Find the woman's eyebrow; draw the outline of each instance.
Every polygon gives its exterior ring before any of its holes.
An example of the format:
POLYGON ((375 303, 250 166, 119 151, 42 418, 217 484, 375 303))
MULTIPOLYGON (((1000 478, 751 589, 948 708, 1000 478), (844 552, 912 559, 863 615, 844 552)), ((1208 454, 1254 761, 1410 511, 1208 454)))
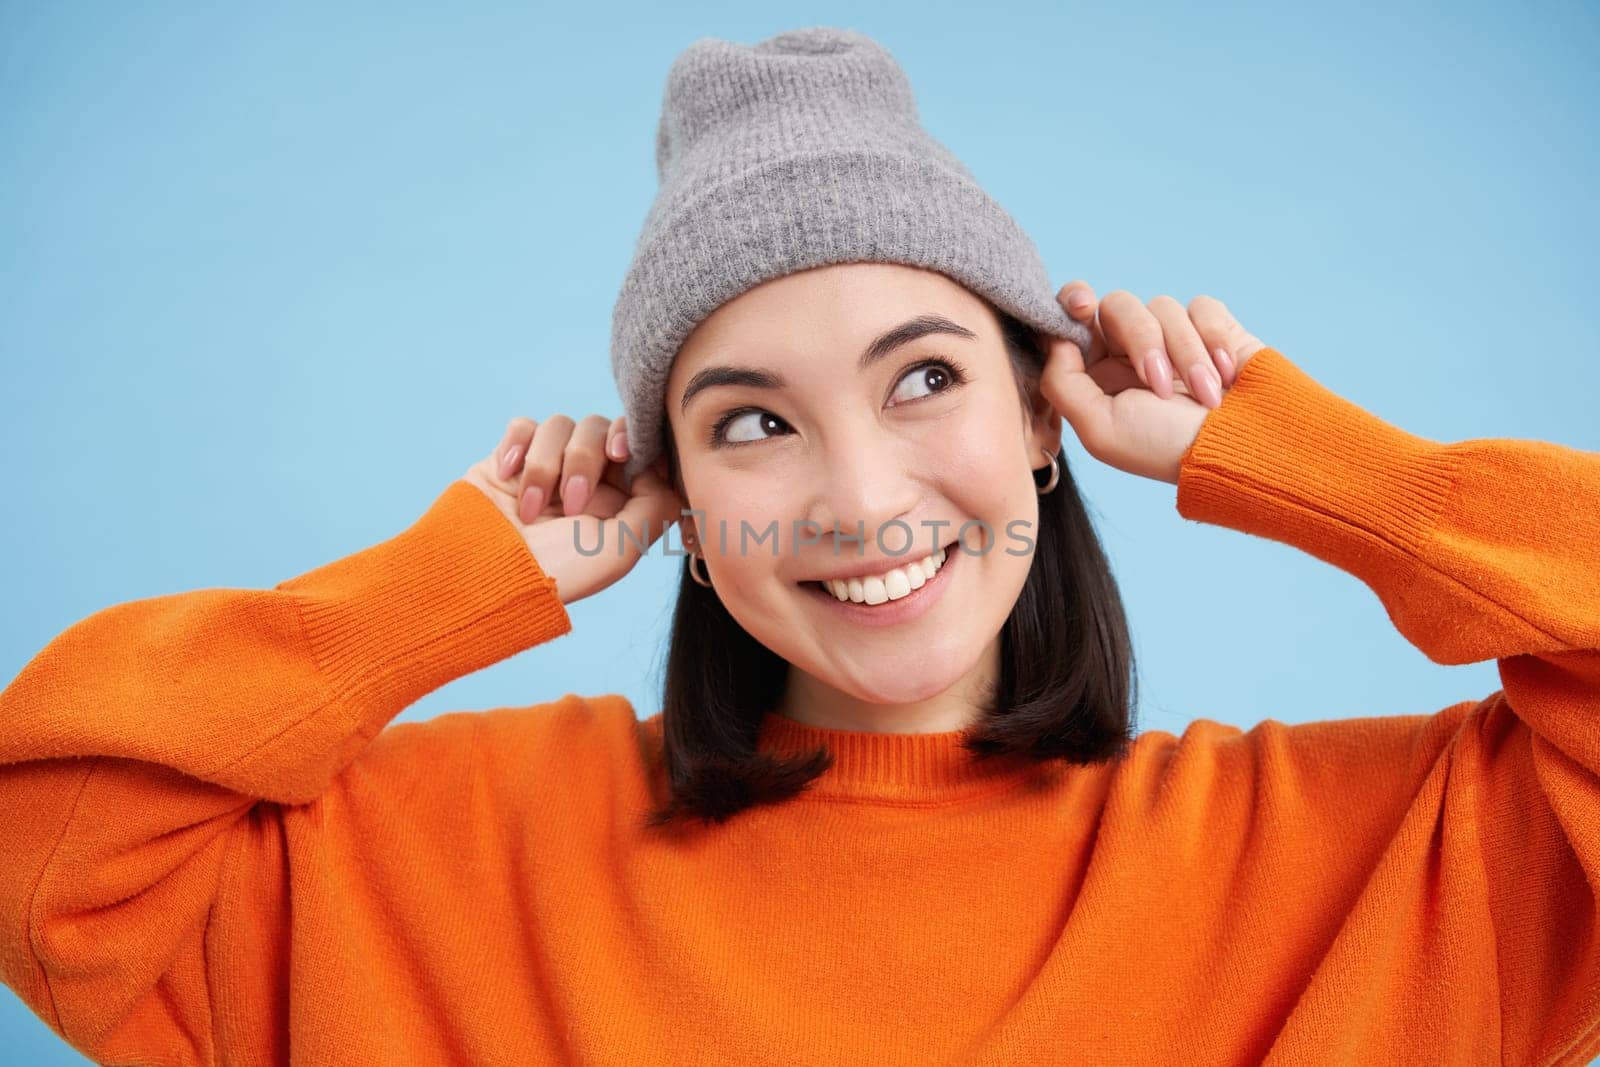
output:
MULTIPOLYGON (((948 334, 976 340, 974 332, 941 315, 928 313, 910 319, 890 329, 878 337, 863 351, 858 361, 858 370, 865 370, 901 346, 931 334, 948 334)), ((696 373, 686 386, 680 402, 680 411, 686 411, 690 402, 697 394, 716 386, 730 385, 769 389, 783 388, 787 381, 780 373, 763 369, 725 365, 704 368, 696 373)))

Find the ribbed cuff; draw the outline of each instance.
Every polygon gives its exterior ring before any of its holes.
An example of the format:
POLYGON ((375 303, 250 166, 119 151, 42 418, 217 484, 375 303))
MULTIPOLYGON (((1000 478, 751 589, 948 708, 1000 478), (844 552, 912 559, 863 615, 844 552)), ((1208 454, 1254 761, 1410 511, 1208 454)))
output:
POLYGON ((1180 462, 1176 510, 1185 518, 1215 524, 1295 545, 1347 569, 1371 549, 1373 535, 1415 556, 1430 533, 1455 483, 1457 459, 1445 446, 1400 429, 1323 387, 1274 348, 1263 348, 1247 361, 1220 406, 1207 415, 1194 442, 1180 462))
POLYGON ((449 485, 417 522, 397 536, 280 584, 278 588, 298 595, 307 638, 333 691, 333 701, 357 701, 372 733, 414 701, 444 684, 570 631, 571 624, 553 579, 547 576, 514 526, 478 488, 460 478, 449 485))

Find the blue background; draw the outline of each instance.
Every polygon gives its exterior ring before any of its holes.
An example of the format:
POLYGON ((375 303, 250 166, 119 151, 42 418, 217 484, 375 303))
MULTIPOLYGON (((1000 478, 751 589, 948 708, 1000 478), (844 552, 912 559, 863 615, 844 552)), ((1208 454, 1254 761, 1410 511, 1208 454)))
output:
MULTIPOLYGON (((704 34, 750 43, 798 25, 839 24, 878 38, 907 69, 928 131, 952 148, 1035 239, 1057 285, 1082 276, 1104 292, 1221 297, 1249 329, 1331 389, 1406 430, 1437 440, 1517 436, 1600 450, 1595 297, 1600 210, 1594 192, 1600 16, 1592 5, 1347 5, 1325 10, 1129 5, 734 4, 499 6, 9 4, 0 7, 0 480, 10 517, 0 529, 0 674, 9 680, 58 632, 112 603, 204 587, 266 587, 397 534, 498 440, 512 415, 621 413, 608 365, 611 307, 655 187, 653 140, 665 73, 678 50, 704 34)), ((1067 450, 1115 562, 1139 654, 1140 728, 1177 732, 1197 716, 1236 724, 1427 712, 1498 689, 1494 663, 1442 668, 1409 645, 1360 581, 1292 547, 1181 519, 1172 486, 1127 476, 1090 459, 1067 428, 1067 450)), ((659 708, 660 664, 677 560, 653 552, 622 584, 573 606, 574 633, 434 691, 400 718, 620 690, 644 716, 659 708)), ((85 1063, 7 991, 0 995, 0 1042, 28 1064, 85 1063)))

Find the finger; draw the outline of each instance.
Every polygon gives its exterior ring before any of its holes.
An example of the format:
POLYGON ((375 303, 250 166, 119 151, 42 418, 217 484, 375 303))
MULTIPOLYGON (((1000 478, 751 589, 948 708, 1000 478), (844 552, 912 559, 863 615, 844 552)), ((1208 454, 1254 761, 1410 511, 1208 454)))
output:
POLYGON ((607 457, 616 462, 624 462, 628 456, 626 428, 626 416, 622 415, 613 420, 607 434, 607 457))
POLYGON ((495 451, 490 467, 492 476, 509 492, 513 491, 519 478, 528 449, 537 427, 536 420, 524 417, 515 417, 509 422, 501 442, 495 451))
POLYGON ((564 515, 570 516, 582 513, 595 488, 600 482, 601 473, 608 462, 604 454, 610 421, 597 414, 591 414, 578 423, 564 450, 562 478, 559 493, 564 515))
POLYGON ((1241 325, 1222 301, 1200 294, 1189 304, 1189 314, 1212 356, 1224 387, 1230 387, 1237 378, 1238 370, 1257 351, 1265 345, 1241 325))
POLYGON ((602 470, 600 481, 601 486, 607 486, 612 487, 626 495, 630 490, 629 482, 626 472, 626 460, 620 461, 613 460, 607 463, 602 470))
POLYGON ((1116 290, 1102 298, 1099 308, 1099 315, 1111 355, 1126 355, 1143 383, 1159 396, 1170 399, 1173 395, 1173 369, 1165 347, 1165 333, 1161 323, 1143 302, 1127 290, 1116 290))
POLYGON ((1214 409, 1221 404, 1221 381, 1205 342, 1190 318, 1186 308, 1168 295, 1154 297, 1149 305, 1151 312, 1162 325, 1166 350, 1178 374, 1187 385, 1189 393, 1206 407, 1214 409))
POLYGON ((1093 319, 1097 301, 1092 286, 1080 279, 1075 279, 1064 286, 1058 291, 1057 298, 1069 315, 1078 320, 1086 322, 1093 319))
POLYGON ((631 537, 623 535, 618 531, 610 531, 618 537, 619 550, 627 559, 630 567, 648 547, 663 535, 668 526, 679 519, 683 503, 677 493, 659 474, 660 463, 639 471, 633 480, 630 495, 614 520, 632 531, 631 537))
POLYGON ((1101 361, 1088 368, 1088 373, 1107 395, 1114 396, 1129 388, 1144 388, 1143 384, 1126 357, 1113 357, 1101 361))
POLYGON ((1072 317, 1079 320, 1089 327, 1091 338, 1089 347, 1083 354, 1084 365, 1088 368, 1108 357, 1107 346, 1098 318, 1099 303, 1090 284, 1081 280, 1073 280, 1057 292, 1057 300, 1072 317))
POLYGON ((1100 305, 1097 301, 1096 308, 1096 320, 1090 324, 1091 335, 1091 344, 1084 356, 1086 367, 1091 367, 1110 357, 1110 347, 1105 335, 1103 325, 1099 318, 1100 305))
POLYGON ((627 492, 603 481, 601 485, 595 490, 585 508, 585 513, 603 519, 614 518, 625 506, 629 497, 627 492))
MULTIPOLYGON (((1085 368, 1081 351, 1076 344, 1068 340, 1052 337, 1049 341, 1049 354, 1039 387, 1060 415, 1065 418, 1092 455, 1103 455, 1112 438, 1112 400, 1085 368)), ((1103 360, 1102 365, 1115 361, 1103 360)))
POLYGON ((575 426, 574 421, 566 415, 556 414, 547 419, 538 426, 529 448, 518 490, 519 516, 524 524, 531 524, 553 500, 557 481, 561 474, 564 450, 575 426))
MULTIPOLYGON (((1125 355, 1106 359, 1088 368, 1088 373, 1109 395, 1114 396, 1126 389, 1135 387, 1144 388, 1143 384, 1125 355)), ((1174 394, 1189 395, 1187 387, 1182 378, 1175 378, 1173 382, 1174 394)))

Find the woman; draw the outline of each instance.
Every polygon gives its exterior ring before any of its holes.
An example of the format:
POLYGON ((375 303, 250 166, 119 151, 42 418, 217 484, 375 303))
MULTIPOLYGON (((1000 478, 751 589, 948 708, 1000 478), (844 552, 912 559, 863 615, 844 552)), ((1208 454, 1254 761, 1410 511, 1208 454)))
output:
POLYGON ((507 1063, 604 1062, 1580 1063, 1600 1048, 1600 650, 1600 456, 1528 440, 1425 441, 1335 396, 1237 323, 1220 302, 1045 289, 1033 248, 914 119, 903 77, 881 46, 852 32, 813 27, 747 47, 702 40, 673 65, 659 145, 664 182, 618 304, 613 358, 626 416, 514 420, 499 445, 398 536, 265 590, 203 590, 113 606, 68 628, 0 694, 3 978, 69 1042, 103 1062, 507 1063), (1113 582, 1058 448, 1063 416, 1096 460, 1176 485, 1179 514, 1300 546, 1367 582, 1405 636, 1438 663, 1498 659, 1504 689, 1430 713, 1239 730, 1208 721, 1131 738, 1127 631, 1113 582), (616 693, 384 726, 427 691, 570 630, 565 605, 614 583, 678 519, 690 541, 661 713, 644 720, 616 693))

